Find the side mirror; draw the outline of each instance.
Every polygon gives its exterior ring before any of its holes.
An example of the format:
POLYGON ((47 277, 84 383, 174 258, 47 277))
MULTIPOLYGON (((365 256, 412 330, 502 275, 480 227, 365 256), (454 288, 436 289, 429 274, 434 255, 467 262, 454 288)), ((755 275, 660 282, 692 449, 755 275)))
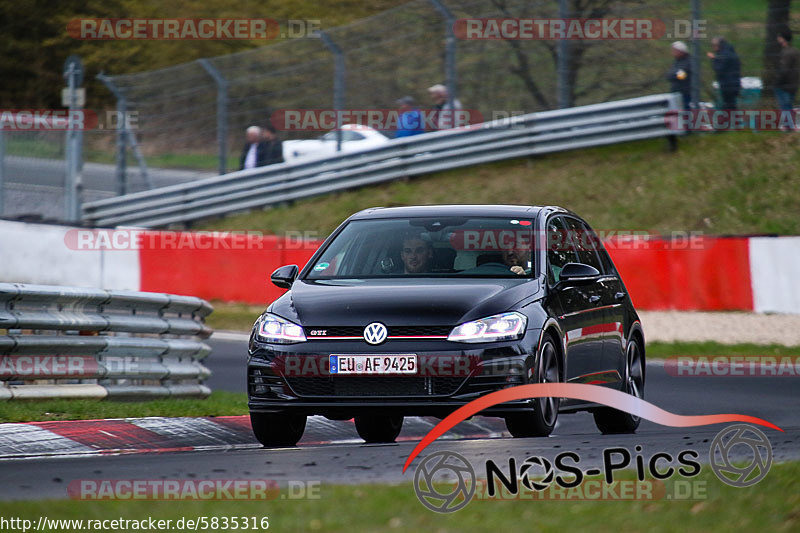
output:
POLYGON ((580 263, 567 263, 560 272, 559 278, 560 282, 588 282, 593 281, 599 277, 600 273, 597 269, 589 265, 580 263))
POLYGON ((278 268, 272 273, 270 278, 272 283, 279 288, 289 289, 297 277, 299 270, 297 265, 287 265, 278 268))

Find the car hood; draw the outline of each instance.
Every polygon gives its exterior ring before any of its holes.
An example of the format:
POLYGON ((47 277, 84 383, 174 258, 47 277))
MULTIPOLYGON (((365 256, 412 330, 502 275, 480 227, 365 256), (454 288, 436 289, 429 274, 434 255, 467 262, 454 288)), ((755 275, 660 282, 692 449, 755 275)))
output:
POLYGON ((401 280, 298 280, 287 293, 273 303, 269 311, 306 326, 362 326, 375 320, 390 325, 456 325, 463 322, 507 311, 524 300, 532 300, 539 297, 539 282, 534 279, 405 279, 401 280))

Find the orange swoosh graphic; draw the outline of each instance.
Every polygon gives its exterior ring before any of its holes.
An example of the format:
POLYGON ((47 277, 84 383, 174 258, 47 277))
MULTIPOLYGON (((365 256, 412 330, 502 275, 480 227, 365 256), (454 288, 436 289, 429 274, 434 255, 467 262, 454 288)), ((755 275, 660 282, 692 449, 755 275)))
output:
POLYGON ((755 424, 771 428, 783 432, 781 428, 763 419, 747 415, 735 414, 695 415, 678 415, 660 408, 655 405, 623 392, 594 385, 562 383, 547 383, 522 385, 494 392, 476 399, 461 407, 442 420, 421 440, 408 457, 403 468, 404 473, 413 461, 429 444, 461 422, 483 410, 501 403, 517 400, 544 397, 556 397, 582 400, 611 407, 665 426, 678 427, 691 427, 730 422, 742 422, 755 424))

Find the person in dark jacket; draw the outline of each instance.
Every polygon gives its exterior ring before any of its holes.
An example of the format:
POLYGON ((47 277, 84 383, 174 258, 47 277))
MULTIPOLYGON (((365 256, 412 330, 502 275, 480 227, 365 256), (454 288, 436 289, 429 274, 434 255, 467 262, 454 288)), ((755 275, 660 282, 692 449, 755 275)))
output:
MULTIPOLYGON (((790 30, 786 28, 779 33, 777 40, 781 47, 777 77, 774 92, 780 108, 783 112, 791 112, 794 105, 794 99, 800 83, 800 51, 791 46, 792 34, 790 30)), ((789 118, 793 123, 793 119, 789 118)))
POLYGON ((674 58, 673 64, 666 77, 670 85, 670 91, 681 93, 683 100, 683 107, 686 111, 690 108, 691 100, 691 63, 687 45, 681 41, 677 41, 671 44, 671 51, 674 58))
POLYGON ((737 100, 741 87, 740 60, 731 44, 721 37, 715 37, 712 41, 712 48, 713 52, 708 52, 708 56, 712 62, 712 67, 716 75, 722 100, 722 109, 728 111, 737 109, 737 100))
POLYGON ((262 134, 261 129, 257 126, 249 126, 246 131, 246 143, 243 149, 240 161, 240 170, 259 167, 265 165, 265 151, 266 147, 262 140, 262 134))
POLYGON ((281 141, 277 139, 274 128, 270 123, 263 129, 253 125, 246 130, 246 143, 243 149, 240 161, 240 170, 259 167, 273 164, 283 162, 282 149, 281 141))
POLYGON ((270 165, 284 162, 282 151, 282 142, 277 137, 277 132, 275 128, 271 123, 267 123, 265 127, 262 130, 262 138, 265 145, 264 165, 270 165))

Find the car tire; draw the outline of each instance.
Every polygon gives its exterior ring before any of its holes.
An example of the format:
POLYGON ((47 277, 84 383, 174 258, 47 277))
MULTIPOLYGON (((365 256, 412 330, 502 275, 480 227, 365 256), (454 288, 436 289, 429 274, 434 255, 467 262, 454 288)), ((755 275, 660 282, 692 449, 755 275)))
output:
MULTIPOLYGON (((634 336, 626 347, 626 366, 623 391, 639 398, 644 399, 644 358, 641 343, 638 338, 634 336)), ((596 426, 604 434, 613 434, 634 433, 640 424, 640 418, 629 413, 611 408, 605 407, 594 410, 593 414, 596 426)))
POLYGON ((307 417, 303 415, 277 414, 266 413, 250 413, 251 424, 255 437, 262 445, 272 447, 288 447, 295 446, 303 435, 305 429, 307 417))
MULTIPOLYGON (((545 437, 551 434, 557 421, 560 398, 535 398, 536 406, 532 411, 511 414, 506 416, 506 426, 510 434, 515 438, 545 437)), ((535 372, 533 367, 528 369, 527 382, 532 383, 560 382, 561 366, 556 347, 555 341, 550 334, 544 336, 535 361, 535 372)))
POLYGON ((360 437, 367 443, 390 443, 394 442, 402 429, 403 421, 403 416, 359 416, 354 419, 356 429, 360 437))

